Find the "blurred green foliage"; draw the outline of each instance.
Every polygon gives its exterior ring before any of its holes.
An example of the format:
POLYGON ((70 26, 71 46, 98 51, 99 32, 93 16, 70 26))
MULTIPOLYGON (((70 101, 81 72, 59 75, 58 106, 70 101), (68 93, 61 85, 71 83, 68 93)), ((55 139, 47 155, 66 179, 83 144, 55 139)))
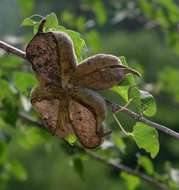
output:
MULTIPOLYGON (((133 100, 128 107, 149 117, 155 115, 152 119, 160 123, 167 125, 176 131, 179 123, 178 113, 179 91, 178 87, 179 77, 179 67, 178 63, 179 41, 178 27, 179 15, 179 1, 165 0, 115 0, 111 1, 95 0, 50 0, 39 1, 31 0, 1 0, 0 5, 0 22, 4 24, 0 28, 0 39, 8 42, 23 49, 34 35, 31 27, 23 27, 19 25, 33 26, 36 33, 41 15, 47 16, 46 30, 58 30, 67 32, 72 38, 79 61, 88 56, 97 53, 111 53, 120 57, 121 61, 126 64, 124 59, 119 56, 126 56, 128 66, 137 70, 142 74, 142 78, 127 77, 120 86, 116 86, 108 92, 101 93, 114 102, 124 105, 131 99, 133 100), (156 104, 152 95, 157 99, 156 104)), ((117 171, 93 160, 83 153, 66 144, 60 139, 56 139, 45 131, 26 123, 20 119, 19 113, 24 112, 38 119, 29 102, 29 95, 31 90, 37 82, 30 68, 30 64, 14 56, 6 54, 0 50, 0 189, 20 189, 24 190, 37 189, 65 189, 107 189, 124 189, 135 190, 152 189, 152 187, 142 182, 139 178, 126 173, 117 171)), ((95 152, 109 159, 114 159, 145 172, 150 175, 170 185, 171 189, 178 189, 179 181, 177 174, 179 166, 179 154, 177 140, 167 137, 163 134, 160 135, 160 152, 157 131, 146 126, 136 123, 121 113, 117 114, 118 119, 126 131, 133 131, 134 138, 139 147, 143 148, 150 153, 138 148, 132 138, 123 136, 109 109, 109 113, 104 125, 114 130, 112 134, 101 149, 95 152), (151 160, 149 153, 154 157, 159 153, 155 159, 151 160)))

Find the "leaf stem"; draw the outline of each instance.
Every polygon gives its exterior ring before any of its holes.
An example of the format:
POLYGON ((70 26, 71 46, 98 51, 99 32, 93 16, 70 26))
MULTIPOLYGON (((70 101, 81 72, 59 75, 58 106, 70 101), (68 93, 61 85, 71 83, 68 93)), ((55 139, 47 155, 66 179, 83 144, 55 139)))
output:
POLYGON ((113 116, 118 125, 123 133, 127 136, 129 136, 128 132, 123 128, 116 115, 115 114, 114 112, 113 115, 113 116))

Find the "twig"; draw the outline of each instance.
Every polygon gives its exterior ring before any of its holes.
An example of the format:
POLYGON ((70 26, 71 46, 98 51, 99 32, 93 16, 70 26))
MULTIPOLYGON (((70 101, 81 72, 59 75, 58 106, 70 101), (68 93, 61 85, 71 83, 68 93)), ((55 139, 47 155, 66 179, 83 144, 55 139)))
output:
POLYGON ((10 45, 2 41, 0 41, 0 48, 4 50, 8 53, 11 53, 19 57, 21 57, 21 58, 26 60, 26 56, 25 52, 19 49, 17 49, 17 48, 10 45))
POLYGON ((32 124, 33 125, 38 126, 40 128, 45 128, 43 122, 32 117, 22 112, 21 113, 20 111, 19 116, 23 122, 32 124))
POLYGON ((96 160, 104 163, 109 166, 114 168, 120 171, 123 171, 127 173, 138 177, 142 179, 146 182, 150 184, 158 190, 169 190, 169 189, 165 184, 161 183, 154 178, 139 171, 135 169, 129 167, 123 164, 114 162, 114 161, 107 160, 105 159, 93 152, 88 150, 85 150, 86 153, 92 158, 96 160))
POLYGON ((140 121, 150 126, 151 127, 155 128, 173 137, 177 139, 179 139, 179 133, 176 132, 172 130, 167 127, 154 122, 146 118, 141 115, 130 110, 125 107, 119 106, 121 105, 115 104, 113 103, 108 100, 106 100, 107 104, 112 108, 112 112, 114 113, 119 111, 119 110, 132 118, 138 121, 140 121))
MULTIPOLYGON (((177 139, 179 139, 179 133, 176 132, 162 125, 161 125, 149 120, 150 119, 145 118, 139 114, 132 111, 126 108, 119 105, 113 103, 107 100, 106 99, 106 103, 109 105, 107 106, 111 106, 113 113, 120 111, 126 114, 132 118, 138 121, 144 122, 145 123, 151 127, 155 128, 177 139)), ((4 49, 6 52, 11 53, 22 58, 22 59, 27 60, 25 52, 24 52, 21 50, 17 49, 17 48, 10 45, 4 42, 0 41, 0 48, 4 49)))
MULTIPOLYGON (((150 184, 158 190, 169 190, 169 189, 166 185, 159 182, 154 178, 139 171, 123 164, 114 162, 109 160, 107 160, 103 158, 95 153, 89 150, 85 149, 80 146, 78 146, 76 145, 75 147, 80 150, 86 151, 84 152, 91 158, 103 163, 120 171, 123 171, 129 174, 137 176, 149 184, 150 184)), ((38 127, 46 129, 41 121, 37 120, 30 116, 22 112, 19 115, 19 116, 22 120, 26 122, 34 125, 38 127)))

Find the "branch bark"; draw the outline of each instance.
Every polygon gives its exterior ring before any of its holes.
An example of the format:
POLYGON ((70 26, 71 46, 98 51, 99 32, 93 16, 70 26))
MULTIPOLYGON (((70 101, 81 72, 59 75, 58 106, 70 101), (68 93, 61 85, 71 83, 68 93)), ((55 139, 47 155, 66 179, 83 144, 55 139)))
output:
MULTIPOLYGON (((120 111, 124 113, 130 117, 138 121, 140 121, 150 126, 151 127, 158 129, 160 131, 164 132, 164 133, 173 137, 177 139, 179 139, 179 133, 172 130, 167 127, 154 122, 144 117, 143 116, 128 109, 119 105, 113 103, 108 100, 106 100, 107 105, 111 107, 112 108, 112 112, 114 113, 118 111, 120 111)), ((25 52, 16 48, 2 41, 0 41, 0 48, 1 48, 7 52, 7 53, 11 53, 25 60, 27 60, 25 52)))
POLYGON ((0 48, 7 52, 8 53, 10 53, 15 55, 25 60, 26 60, 26 56, 25 52, 21 50, 16 48, 16 47, 10 45, 2 41, 0 41, 0 48))
POLYGON ((136 113, 130 110, 125 107, 119 106, 121 105, 115 104, 113 103, 108 100, 106 100, 106 102, 111 108, 113 113, 115 113, 119 111, 126 114, 127 115, 137 121, 140 121, 150 126, 151 127, 156 128, 156 129, 165 133, 168 135, 169 135, 177 139, 179 139, 179 133, 174 131, 167 127, 163 125, 161 125, 150 120, 144 117, 143 116, 143 115, 136 113))
POLYGON ((114 161, 107 160, 105 159, 93 152, 88 150, 85 150, 86 154, 90 156, 91 158, 106 164, 107 165, 120 171, 123 171, 127 173, 138 177, 146 182, 151 185, 158 190, 169 190, 169 188, 164 184, 157 181, 157 180, 150 176, 135 169, 129 167, 123 164, 114 162, 114 161))
MULTIPOLYGON (((105 164, 119 171, 123 171, 127 173, 138 177, 146 182, 158 190, 169 190, 169 188, 164 184, 158 181, 154 178, 144 173, 130 167, 120 163, 116 163, 116 162, 104 159, 103 157, 87 149, 84 149, 83 147, 76 145, 75 147, 79 150, 83 150, 89 157, 95 160, 105 164)), ((46 129, 41 121, 37 120, 30 116, 20 111, 19 116, 22 120, 23 121, 27 123, 33 124, 34 126, 39 127, 45 129, 46 129)))

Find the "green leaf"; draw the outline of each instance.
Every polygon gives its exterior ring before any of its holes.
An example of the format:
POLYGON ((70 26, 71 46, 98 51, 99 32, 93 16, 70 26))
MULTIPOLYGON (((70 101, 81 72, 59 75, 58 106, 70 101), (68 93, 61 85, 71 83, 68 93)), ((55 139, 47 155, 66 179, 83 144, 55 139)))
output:
POLYGON ((122 64, 126 66, 128 66, 125 56, 120 56, 119 58, 122 64))
POLYGON ((111 88, 111 90, 119 95, 127 102, 128 102, 128 91, 129 87, 127 86, 115 86, 111 88))
POLYGON ((34 26, 37 22, 33 20, 30 18, 25 18, 22 23, 21 25, 24 26, 34 26))
POLYGON ((70 30, 66 30, 67 34, 68 33, 72 40, 74 45, 76 56, 77 54, 78 61, 81 61, 82 60, 83 52, 86 48, 86 44, 83 38, 82 38, 80 33, 70 30))
POLYGON ((26 18, 24 19, 21 25, 24 26, 33 26, 40 22, 43 17, 41 15, 35 14, 31 16, 32 17, 26 18))
POLYGON ((28 96, 29 94, 30 89, 34 87, 36 83, 36 81, 35 77, 32 73, 22 72, 14 72, 13 77, 13 81, 15 86, 18 90, 19 91, 24 94, 28 96))
POLYGON ((129 174, 125 172, 122 172, 121 175, 121 177, 125 180, 126 184, 126 185, 128 188, 128 190, 134 190, 140 185, 140 181, 139 177, 129 174))
POLYGON ((134 86, 134 87, 129 88, 128 95, 128 99, 132 99, 131 105, 133 106, 134 111, 139 112, 140 114, 141 110, 141 103, 140 92, 138 88, 134 86))
POLYGON ((70 145, 74 145, 74 143, 75 143, 77 139, 76 140, 76 135, 72 134, 70 134, 66 136, 65 139, 70 145))
POLYGON ((138 158, 138 165, 142 167, 146 172, 146 173, 150 175, 154 174, 154 169, 153 164, 149 158, 145 156, 139 155, 138 158))
POLYGON ((27 178, 27 173, 25 169, 21 163, 16 160, 12 160, 14 161, 11 161, 11 167, 13 176, 17 179, 21 181, 25 181, 27 178))
POLYGON ((23 26, 32 26, 33 28, 33 33, 36 34, 38 30, 40 22, 41 21, 43 17, 41 15, 35 14, 30 17, 23 20, 22 25, 23 26))
POLYGON ((133 137, 135 141, 139 148, 143 148, 144 149, 148 152, 149 152, 152 158, 155 158, 159 151, 159 146, 158 133, 156 129, 149 126, 141 122, 137 122, 133 127, 133 137))
POLYGON ((55 13, 53 11, 52 13, 46 16, 46 19, 45 28, 47 32, 50 28, 55 28, 53 29, 57 28, 59 23, 58 24, 58 19, 55 13))
POLYGON ((133 74, 127 74, 124 79, 120 82, 120 86, 135 86, 136 84, 133 74))
POLYGON ((156 113, 157 107, 156 109, 156 104, 155 99, 149 92, 140 90, 140 94, 142 103, 143 111, 144 115, 149 116, 149 117, 154 115, 156 113))

